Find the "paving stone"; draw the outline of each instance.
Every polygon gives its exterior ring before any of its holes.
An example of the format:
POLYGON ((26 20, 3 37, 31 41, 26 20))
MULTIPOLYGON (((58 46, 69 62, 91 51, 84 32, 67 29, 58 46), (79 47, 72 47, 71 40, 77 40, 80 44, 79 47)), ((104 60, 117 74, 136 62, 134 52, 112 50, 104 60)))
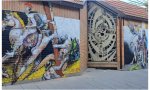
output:
POLYGON ((146 69, 131 71, 125 71, 111 70, 107 70, 95 69, 89 68, 91 69, 87 69, 83 74, 79 76, 75 76, 66 78, 62 78, 51 80, 44 81, 34 82, 23 84, 14 85, 10 86, 5 86, 4 85, 3 90, 12 89, 19 90, 23 89, 26 90, 40 90, 61 89, 81 89, 85 90, 88 89, 92 89, 109 90, 123 90, 127 89, 131 90, 135 89, 138 90, 147 90, 148 88, 148 70, 146 69))

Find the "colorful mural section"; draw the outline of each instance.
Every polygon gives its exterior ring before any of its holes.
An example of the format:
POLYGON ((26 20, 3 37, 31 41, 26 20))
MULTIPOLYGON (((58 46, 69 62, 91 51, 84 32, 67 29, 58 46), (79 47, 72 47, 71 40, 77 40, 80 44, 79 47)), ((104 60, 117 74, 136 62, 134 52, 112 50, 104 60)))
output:
POLYGON ((136 65, 136 66, 138 65, 142 68, 143 68, 147 67, 148 59, 148 31, 149 30, 145 29, 144 24, 143 25, 141 24, 128 23, 128 26, 124 26, 123 28, 124 32, 124 46, 125 64, 136 65))
POLYGON ((2 80, 3 84, 14 84, 20 81, 27 80, 32 80, 37 79, 48 80, 68 76, 68 74, 72 74, 75 73, 80 72, 80 50, 79 46, 80 42, 80 21, 75 19, 60 17, 55 17, 54 16, 53 21, 47 19, 46 15, 44 15, 35 11, 32 11, 32 8, 28 5, 23 12, 17 11, 3 10, 2 13, 2 67, 2 80), (48 28, 48 23, 49 23, 53 24, 56 28, 56 29, 53 34, 52 32, 53 31, 48 28))

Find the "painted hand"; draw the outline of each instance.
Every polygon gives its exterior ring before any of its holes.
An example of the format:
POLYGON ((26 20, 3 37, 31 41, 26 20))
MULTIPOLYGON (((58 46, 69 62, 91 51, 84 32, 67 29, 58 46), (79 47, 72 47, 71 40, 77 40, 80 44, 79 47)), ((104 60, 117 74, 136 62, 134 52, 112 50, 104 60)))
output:
POLYGON ((13 57, 15 53, 16 52, 8 52, 5 54, 9 57, 13 57))

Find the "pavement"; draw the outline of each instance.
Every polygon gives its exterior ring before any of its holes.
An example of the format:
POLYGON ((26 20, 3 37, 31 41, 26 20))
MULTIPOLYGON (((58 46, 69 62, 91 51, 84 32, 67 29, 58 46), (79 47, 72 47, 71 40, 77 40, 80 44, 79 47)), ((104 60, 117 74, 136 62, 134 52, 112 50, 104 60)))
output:
POLYGON ((143 90, 148 90, 148 69, 144 69, 132 71, 128 71, 110 70, 104 70, 100 69, 88 68, 87 70, 83 72, 80 76, 74 76, 65 78, 61 78, 52 80, 40 81, 36 82, 32 82, 21 84, 11 85, 7 86, 3 86, 2 89, 5 90, 14 90, 12 89, 18 90, 42 90, 59 89, 86 89, 116 89, 128 89, 132 90, 134 89, 143 90))

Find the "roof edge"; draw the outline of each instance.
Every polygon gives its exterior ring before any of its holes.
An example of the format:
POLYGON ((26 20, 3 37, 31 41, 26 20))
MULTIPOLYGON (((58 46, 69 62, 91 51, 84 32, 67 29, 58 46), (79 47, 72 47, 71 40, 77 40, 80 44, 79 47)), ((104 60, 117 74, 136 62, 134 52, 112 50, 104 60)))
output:
POLYGON ((127 15, 126 16, 125 14, 124 19, 128 19, 137 21, 146 22, 148 23, 148 19, 144 18, 138 17, 127 15))
POLYGON ((125 14, 114 7, 108 4, 106 3, 108 2, 100 1, 98 2, 97 0, 96 2, 103 5, 107 8, 119 14, 118 15, 118 16, 123 18, 128 19, 139 21, 148 22, 148 19, 134 16, 128 15, 125 14))

